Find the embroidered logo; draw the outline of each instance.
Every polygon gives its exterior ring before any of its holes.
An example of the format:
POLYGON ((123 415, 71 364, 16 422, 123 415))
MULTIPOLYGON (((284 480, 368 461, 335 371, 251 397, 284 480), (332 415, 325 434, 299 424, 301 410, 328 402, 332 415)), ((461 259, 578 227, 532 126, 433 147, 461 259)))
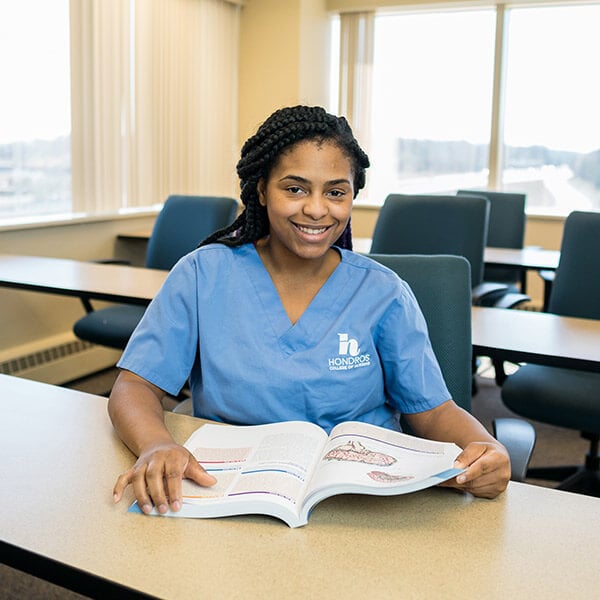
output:
POLYGON ((348 370, 360 367, 370 366, 370 353, 365 353, 361 354, 359 344, 357 340, 349 337, 349 333, 338 333, 338 356, 333 358, 328 359, 329 370, 348 370))

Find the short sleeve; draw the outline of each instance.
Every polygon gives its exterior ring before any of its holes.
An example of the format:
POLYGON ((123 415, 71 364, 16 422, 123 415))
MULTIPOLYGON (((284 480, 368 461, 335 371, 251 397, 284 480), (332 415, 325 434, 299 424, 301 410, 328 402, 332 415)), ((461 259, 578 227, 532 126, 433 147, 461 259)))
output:
POLYGON ((450 399, 450 394, 444 381, 439 365, 432 348, 425 320, 414 294, 404 281, 398 280, 397 296, 390 304, 380 323, 377 344, 382 364, 386 397, 393 407, 403 413, 414 413, 429 410, 450 399))
POLYGON ((117 366, 135 373, 172 395, 177 395, 189 376, 195 359, 198 346, 198 315, 196 263, 188 256, 180 260, 172 269, 160 290, 146 310, 143 317, 135 330, 117 366))

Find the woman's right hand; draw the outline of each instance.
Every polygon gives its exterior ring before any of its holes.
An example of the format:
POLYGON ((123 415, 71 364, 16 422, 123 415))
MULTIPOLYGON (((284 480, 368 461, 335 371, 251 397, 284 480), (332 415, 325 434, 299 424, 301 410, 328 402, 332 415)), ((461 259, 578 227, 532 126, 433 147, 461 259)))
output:
POLYGON ((213 486, 216 482, 216 478, 206 472, 187 449, 173 442, 162 442, 145 449, 139 456, 133 467, 121 474, 118 478, 113 491, 114 502, 119 502, 126 487, 132 483, 135 496, 139 506, 145 514, 151 513, 153 504, 161 515, 170 509, 176 512, 180 510, 182 501, 182 478, 188 478, 202 486, 213 486))

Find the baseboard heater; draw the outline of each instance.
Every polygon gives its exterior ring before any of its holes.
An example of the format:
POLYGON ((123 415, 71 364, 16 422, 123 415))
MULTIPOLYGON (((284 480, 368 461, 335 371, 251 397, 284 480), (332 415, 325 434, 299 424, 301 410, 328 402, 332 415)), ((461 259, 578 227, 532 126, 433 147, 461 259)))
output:
POLYGON ((91 344, 78 339, 71 332, 39 340, 40 341, 11 348, 0 352, 0 373, 34 380, 59 385, 81 378, 109 367, 114 366, 120 355, 119 351, 91 344))

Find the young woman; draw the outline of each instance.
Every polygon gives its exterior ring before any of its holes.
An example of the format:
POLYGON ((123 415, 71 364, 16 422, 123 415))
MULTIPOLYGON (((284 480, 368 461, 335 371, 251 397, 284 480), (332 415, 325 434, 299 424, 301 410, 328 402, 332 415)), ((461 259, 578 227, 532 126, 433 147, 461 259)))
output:
POLYGON ((364 185, 368 158, 358 145, 346 120, 316 107, 298 106, 275 111, 243 146, 238 167, 244 211, 232 226, 215 233, 177 264, 145 314, 119 362, 120 372, 109 400, 109 414, 119 435, 139 460, 118 478, 113 494, 116 502, 130 483, 143 512, 181 509, 181 481, 184 477, 210 487, 215 481, 182 446, 175 443, 164 425, 161 399, 165 393, 177 394, 189 377, 195 415, 234 424, 257 424, 289 420, 309 420, 328 430, 340 421, 359 420, 395 429, 402 413, 418 436, 457 443, 463 450, 456 462, 468 470, 447 484, 486 497, 494 497, 505 489, 511 472, 507 452, 478 421, 452 401, 431 348, 424 320, 409 286, 387 268, 351 251, 350 219, 353 199, 364 185), (352 370, 338 367, 352 363, 352 370))

